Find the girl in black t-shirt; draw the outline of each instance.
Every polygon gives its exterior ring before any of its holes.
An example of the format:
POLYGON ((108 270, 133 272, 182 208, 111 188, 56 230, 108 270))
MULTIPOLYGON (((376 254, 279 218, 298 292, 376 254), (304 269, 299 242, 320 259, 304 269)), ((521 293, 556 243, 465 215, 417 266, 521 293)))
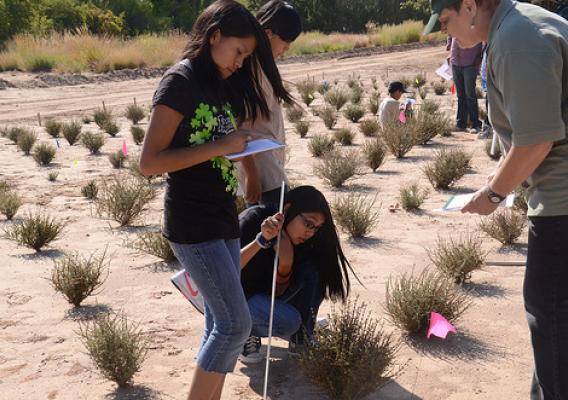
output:
POLYGON ((266 35, 254 17, 240 4, 232 0, 218 0, 205 9, 195 22, 181 62, 167 71, 154 95, 153 110, 142 150, 140 168, 145 175, 168 173, 165 198, 163 235, 168 239, 177 258, 191 276, 204 300, 205 308, 205 330, 188 399, 220 399, 226 373, 233 371, 239 353, 250 333, 251 320, 246 299, 240 284, 238 219, 234 199, 237 184, 234 165, 225 155, 243 150, 249 138, 246 134, 235 133, 239 121, 269 115, 269 110, 258 80, 261 70, 268 79, 277 98, 286 102, 291 102, 274 62, 266 35))
POLYGON ((241 280, 251 313, 253 325, 250 337, 243 349, 240 360, 251 363, 261 361, 260 351, 260 337, 268 336, 268 326, 275 252, 273 246, 277 234, 281 230, 281 238, 277 279, 273 331, 274 335, 290 340, 290 349, 292 353, 297 353, 297 345, 303 345, 304 332, 310 337, 314 328, 314 321, 323 298, 340 299, 344 300, 348 295, 350 287, 348 272, 351 267, 342 250, 327 200, 318 190, 311 186, 300 186, 290 191, 285 195, 284 206, 284 215, 277 213, 276 209, 270 206, 259 206, 247 209, 239 215, 239 221, 241 233, 241 280))

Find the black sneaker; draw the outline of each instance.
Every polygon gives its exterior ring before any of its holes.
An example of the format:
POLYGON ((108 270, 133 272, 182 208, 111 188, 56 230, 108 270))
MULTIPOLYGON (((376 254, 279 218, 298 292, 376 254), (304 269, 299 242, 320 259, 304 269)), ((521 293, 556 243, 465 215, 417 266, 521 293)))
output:
POLYGON ((239 356, 240 361, 246 364, 253 364, 261 362, 264 358, 260 352, 261 346, 261 338, 254 336, 250 336, 245 343, 243 351, 239 356))

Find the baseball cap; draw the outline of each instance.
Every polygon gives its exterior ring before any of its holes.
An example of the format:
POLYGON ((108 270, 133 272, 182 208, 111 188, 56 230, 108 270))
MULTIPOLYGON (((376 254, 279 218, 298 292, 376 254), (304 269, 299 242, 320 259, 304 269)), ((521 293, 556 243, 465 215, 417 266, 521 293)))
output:
POLYGON ((451 6, 460 2, 462 0, 430 0, 431 10, 432 8, 432 13, 430 18, 423 32, 423 36, 433 32, 440 30, 440 26, 438 18, 440 14, 443 9, 451 6))
POLYGON ((389 83, 388 88, 388 93, 393 93, 396 91, 400 91, 404 93, 407 93, 403 84, 399 81, 393 81, 389 83))

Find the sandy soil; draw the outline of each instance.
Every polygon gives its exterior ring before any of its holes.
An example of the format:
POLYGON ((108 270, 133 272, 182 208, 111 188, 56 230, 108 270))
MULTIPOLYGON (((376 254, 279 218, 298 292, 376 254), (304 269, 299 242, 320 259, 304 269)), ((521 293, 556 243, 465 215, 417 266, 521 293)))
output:
MULTIPOLYGON (((108 138, 101 156, 90 156, 82 145, 69 146, 62 140, 52 168, 60 172, 57 182, 47 181, 47 168, 40 168, 6 139, 0 139, 1 178, 13 183, 26 202, 18 215, 42 207, 68 223, 63 237, 48 250, 37 254, 0 238, 0 398, 9 399, 185 399, 202 330, 202 319, 168 281, 177 264, 163 265, 159 260, 129 248, 125 245, 143 230, 160 228, 163 186, 158 182, 159 195, 137 226, 119 230, 115 223, 95 217, 92 205, 80 195, 80 187, 89 180, 114 174, 105 154, 118 150, 125 139, 132 155, 138 151, 131 138, 127 121, 121 117, 121 132, 117 138, 108 138), (77 320, 108 309, 124 311, 150 335, 150 352, 131 389, 120 390, 97 374, 77 335, 77 320), (86 300, 82 309, 74 310, 50 286, 48 280, 54 261, 70 250, 86 254, 106 248, 111 257, 110 274, 100 294, 86 300)), ((522 303, 523 267, 487 267, 472 276, 473 304, 457 325, 459 333, 445 341, 434 339, 411 346, 403 344, 396 360, 401 370, 397 377, 368 397, 372 399, 407 400, 527 399, 532 367, 532 357, 522 303)), ((420 213, 388 212, 388 206, 395 203, 400 185, 414 180, 429 187, 420 167, 433 158, 434 150, 444 147, 462 147, 473 153, 473 167, 452 192, 466 192, 480 187, 496 164, 485 155, 482 142, 470 134, 458 133, 449 138, 435 138, 431 144, 414 148, 405 159, 397 160, 390 156, 376 174, 368 170, 341 190, 332 190, 312 173, 316 160, 309 155, 306 139, 300 139, 287 124, 290 160, 287 167, 292 180, 321 188, 331 201, 348 190, 375 195, 380 221, 368 239, 353 241, 343 235, 344 249, 367 289, 354 282, 352 292, 368 303, 375 316, 383 318, 385 284, 390 275, 419 270, 429 265, 425 249, 435 246, 436 237, 476 230, 480 217, 430 211, 442 205, 450 193, 432 191, 420 213)), ((139 104, 149 104, 158 78, 41 89, 8 89, 0 91, 0 126, 16 123, 33 127, 43 142, 51 139, 37 124, 37 115, 76 118, 100 106, 102 101, 117 114, 136 97, 139 104)), ((442 46, 405 52, 366 57, 282 65, 283 77, 292 82, 309 76, 343 81, 354 72, 369 87, 371 76, 388 78, 425 72, 430 80, 446 55, 442 46)), ((305 380, 296 362, 286 356, 286 342, 276 341, 269 393, 272 399, 324 399, 325 395, 305 380)), ((258 399, 261 395, 264 366, 247 367, 239 363, 234 374, 228 376, 223 399, 258 399)), ((526 233, 519 244, 506 250, 489 237, 483 242, 491 260, 523 260, 526 254, 526 233)), ((450 114, 455 106, 455 96, 433 96, 450 114)), ((312 124, 309 136, 326 130, 320 120, 310 115, 312 124)), ((26 76, 2 73, 0 78, 8 80, 30 79, 26 76)), ((365 140, 357 130, 356 150, 365 140)), ((319 316, 329 311, 329 304, 325 302, 319 316)), ((1 219, 0 230, 11 223, 1 219)), ((342 118, 339 127, 352 125, 342 118)), ((96 130, 92 124, 83 130, 96 130)))

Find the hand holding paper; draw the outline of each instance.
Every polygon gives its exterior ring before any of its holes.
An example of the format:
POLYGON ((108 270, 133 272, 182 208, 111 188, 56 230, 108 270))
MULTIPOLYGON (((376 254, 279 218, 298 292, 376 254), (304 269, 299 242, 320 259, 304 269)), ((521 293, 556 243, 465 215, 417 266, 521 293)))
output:
POLYGON ((244 151, 238 153, 234 153, 226 155, 226 159, 232 160, 244 157, 258 153, 278 149, 284 147, 285 145, 277 141, 269 139, 256 139, 258 140, 253 140, 248 143, 244 151))
MULTIPOLYGON (((476 193, 467 193, 469 194, 454 195, 449 198, 442 208, 433 210, 436 211, 461 211, 473 198, 476 193)), ((498 206, 507 208, 512 207, 514 201, 515 195, 511 194, 498 206)))

